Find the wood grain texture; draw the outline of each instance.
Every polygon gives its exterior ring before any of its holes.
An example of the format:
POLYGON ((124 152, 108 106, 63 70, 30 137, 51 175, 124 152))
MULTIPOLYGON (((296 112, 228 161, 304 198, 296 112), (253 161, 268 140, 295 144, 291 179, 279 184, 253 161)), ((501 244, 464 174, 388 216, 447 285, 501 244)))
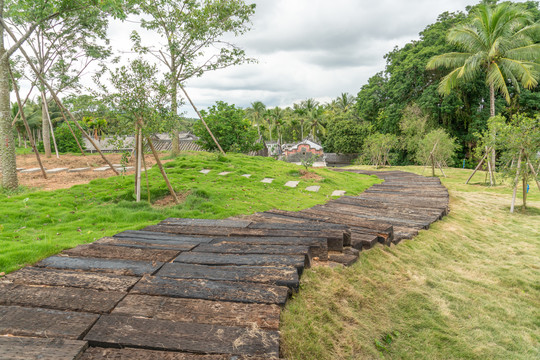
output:
POLYGON ((241 327, 229 327, 216 325, 183 323, 164 320, 148 319, 114 315, 103 315, 84 338, 93 345, 115 345, 140 347, 150 349, 195 352, 210 354, 264 355, 279 356, 279 332, 254 328, 248 329, 241 327))
POLYGON ((59 339, 46 339, 22 337, 12 337, 0 336, 0 359, 5 360, 26 360, 30 359, 49 360, 76 360, 80 358, 85 350, 88 346, 87 342, 83 341, 59 339))
POLYGON ((95 272, 101 272, 110 273, 118 275, 122 275, 141 276, 145 274, 151 274, 158 270, 163 263, 159 262, 137 261, 130 260, 112 259, 89 258, 79 257, 53 256, 41 261, 34 266, 60 269, 77 270, 95 272))
POLYGON ((0 306, 0 335, 28 336, 34 337, 74 339, 79 339, 86 333, 99 317, 98 315, 85 313, 62 311, 48 309, 30 308, 14 306, 0 306))
POLYGON ((260 328, 277 330, 279 326, 280 307, 276 305, 254 304, 249 304, 233 302, 222 302, 197 299, 189 299, 142 295, 127 295, 113 311, 113 315, 123 315, 181 322, 191 323, 212 324, 226 326, 252 327, 253 323, 260 328))

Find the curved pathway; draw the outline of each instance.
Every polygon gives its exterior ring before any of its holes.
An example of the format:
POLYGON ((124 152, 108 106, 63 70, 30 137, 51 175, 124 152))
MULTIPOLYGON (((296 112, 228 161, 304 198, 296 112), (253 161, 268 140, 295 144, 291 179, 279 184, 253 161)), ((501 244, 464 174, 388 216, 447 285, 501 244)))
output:
POLYGON ((386 180, 357 196, 345 196, 300 212, 273 210, 245 217, 222 220, 168 219, 139 231, 128 231, 65 251, 0 279, 0 359, 169 359, 173 360, 266 359, 279 357, 279 313, 292 292, 298 291, 302 271, 316 261, 331 261, 349 265, 357 260, 359 252, 380 243, 389 246, 414 235, 448 213, 448 192, 437 179, 396 171, 376 172, 343 170, 378 176, 386 180))

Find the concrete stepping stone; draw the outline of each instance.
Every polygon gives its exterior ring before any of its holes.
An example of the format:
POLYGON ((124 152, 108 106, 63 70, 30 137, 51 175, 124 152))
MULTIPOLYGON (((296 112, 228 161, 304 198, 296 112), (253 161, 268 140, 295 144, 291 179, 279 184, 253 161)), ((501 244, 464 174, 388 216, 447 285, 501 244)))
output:
MULTIPOLYGON (((25 170, 25 168, 16 168, 16 171, 20 171, 19 172, 23 170, 25 170)), ((0 171, 1 173, 1 168, 0 171)))
POLYGON ((242 174, 244 175, 240 175, 246 178, 249 178, 253 175, 249 174, 242 174))
POLYGON ((111 170, 111 167, 109 166, 103 166, 105 167, 94 168, 93 171, 98 171, 96 172, 111 170))
POLYGON ((337 196, 337 197, 345 195, 346 191, 340 190, 336 190, 330 195, 333 196, 337 196))
POLYGON ((91 170, 91 167, 82 167, 84 168, 80 168, 68 169, 67 171, 68 173, 75 172, 82 172, 91 170))
POLYGON ((300 181, 289 181, 283 186, 294 188, 298 186, 299 182, 300 181))
MULTIPOLYGON (((31 169, 21 170, 20 173, 31 173, 40 172, 41 170, 41 168, 29 168, 31 169)), ((47 169, 45 168, 44 168, 45 170, 47 169)))
POLYGON ((53 168, 55 169, 47 170, 46 169, 46 173, 51 174, 53 174, 67 171, 69 169, 67 168, 53 168))
POLYGON ((318 192, 320 190, 320 186, 310 186, 305 189, 307 191, 314 192, 318 192))
POLYGON ((268 184, 272 183, 274 179, 272 178, 264 178, 264 179, 260 181, 263 183, 268 183, 268 184))
POLYGON ((208 169, 204 169, 200 171, 200 173, 205 174, 207 174, 211 172, 212 171, 208 169))
POLYGON ((231 173, 232 172, 222 172, 217 175, 224 176, 225 176, 231 173))

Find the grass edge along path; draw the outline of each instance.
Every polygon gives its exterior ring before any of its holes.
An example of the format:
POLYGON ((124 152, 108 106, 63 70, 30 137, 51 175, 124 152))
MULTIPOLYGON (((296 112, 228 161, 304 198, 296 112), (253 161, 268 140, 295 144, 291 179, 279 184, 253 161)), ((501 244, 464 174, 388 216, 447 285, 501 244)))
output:
MULTIPOLYGON (((277 208, 284 210, 301 210, 327 201, 334 190, 346 190, 348 194, 358 194, 381 180, 374 177, 335 172, 328 169, 311 169, 307 176, 302 175, 302 167, 268 158, 230 154, 225 157, 207 153, 184 154, 164 165, 174 188, 184 199, 179 206, 155 207, 145 202, 135 203, 133 199, 133 175, 120 176, 94 180, 87 184, 54 191, 40 191, 24 190, 16 194, 0 193, 0 272, 8 273, 66 249, 126 230, 136 230, 156 223, 168 217, 201 218, 219 219, 277 208), (297 188, 284 187, 286 181, 301 181, 297 188), (313 185, 321 186, 318 193, 309 192, 304 189, 313 185), (260 183, 265 176, 275 179, 271 184, 260 183), (203 169, 212 169, 208 175, 199 172, 203 169), (229 172, 228 176, 219 176, 220 172, 229 172), (249 179, 242 174, 252 174, 249 179)), ((154 202, 167 196, 168 190, 157 168, 149 171, 151 199, 154 202)), ((146 182, 143 176, 142 198, 146 198, 146 182)))
MULTIPOLYGON (((282 345, 285 357, 292 359, 540 359, 540 195, 536 188, 530 190, 528 203, 531 208, 526 212, 509 213, 511 190, 506 184, 491 189, 482 185, 483 175, 473 178, 473 185, 463 185, 471 170, 448 169, 448 179, 440 178, 450 193, 450 214, 413 238, 390 248, 378 246, 361 254, 358 262, 349 268, 336 268, 320 267, 307 270, 302 279, 300 292, 287 305, 282 315, 282 345)), ((394 168, 390 169, 421 173, 422 167, 394 168)))

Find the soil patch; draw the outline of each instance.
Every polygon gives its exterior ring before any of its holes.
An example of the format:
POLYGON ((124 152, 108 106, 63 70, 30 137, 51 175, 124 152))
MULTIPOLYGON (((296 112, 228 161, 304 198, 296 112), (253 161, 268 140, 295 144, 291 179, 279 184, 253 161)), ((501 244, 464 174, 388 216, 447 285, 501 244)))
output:
MULTIPOLYGON (((19 184, 23 186, 45 190, 52 190, 68 188, 74 185, 84 184, 94 179, 116 176, 112 170, 102 171, 96 171, 90 170, 76 173, 65 172, 54 174, 47 174, 48 179, 44 179, 41 172, 31 173, 18 173, 19 184)), ((42 162, 44 167, 48 169, 59 168, 71 168, 69 169, 88 167, 95 168, 107 165, 99 154, 89 154, 85 156, 65 154, 58 159, 54 155, 50 158, 41 157, 42 162)), ((27 169, 40 167, 34 154, 25 154, 23 155, 17 155, 17 167, 27 169)), ((115 154, 106 154, 107 159, 113 164, 121 164, 122 154, 113 153, 115 154)), ((155 160, 153 156, 149 154, 145 156, 147 168, 155 164, 155 160)), ((134 166, 134 159, 131 159, 126 166, 134 166)), ((126 176, 133 176, 133 171, 129 171, 126 176)), ((169 154, 164 153, 159 156, 164 157, 169 154)), ((163 164, 171 160, 162 160, 163 164)))
MULTIPOLYGON (((163 208, 172 206, 176 205, 176 204, 172 196, 172 195, 169 194, 151 204, 155 208, 163 208)), ((190 191, 185 191, 187 192, 177 192, 176 194, 178 201, 178 203, 183 203, 190 193, 190 191)))
POLYGON ((299 171, 302 179, 309 180, 320 181, 324 178, 319 175, 313 172, 308 171, 304 170, 301 170, 299 171))

